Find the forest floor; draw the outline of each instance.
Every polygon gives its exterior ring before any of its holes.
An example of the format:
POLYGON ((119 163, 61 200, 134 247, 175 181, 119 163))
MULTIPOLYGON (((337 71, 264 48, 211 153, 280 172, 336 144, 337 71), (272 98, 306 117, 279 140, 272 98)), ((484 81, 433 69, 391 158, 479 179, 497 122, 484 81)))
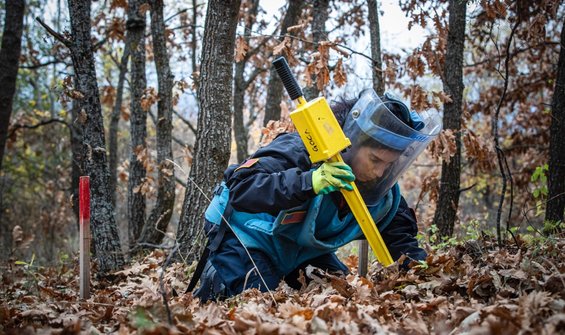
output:
POLYGON ((165 252, 155 251, 112 276, 92 279, 92 297, 84 302, 78 299, 78 266, 73 259, 56 267, 43 268, 21 262, 6 269, 1 276, 0 303, 0 334, 76 334, 80 333, 157 334, 205 333, 214 334, 302 334, 306 333, 331 334, 383 333, 392 334, 565 334, 565 237, 536 239, 527 243, 519 239, 499 250, 492 242, 474 241, 432 252, 426 262, 414 263, 409 271, 399 271, 396 265, 384 269, 376 263, 372 265, 367 279, 356 276, 356 256, 350 256, 346 261, 353 273, 345 278, 320 273, 317 269, 308 269, 306 276, 313 280, 298 291, 283 285, 269 294, 250 289, 241 295, 222 302, 215 302, 202 305, 189 295, 171 296, 171 288, 182 293, 187 285, 189 268, 182 264, 172 264, 163 271, 165 252), (164 303, 161 285, 167 290, 167 307, 164 303))

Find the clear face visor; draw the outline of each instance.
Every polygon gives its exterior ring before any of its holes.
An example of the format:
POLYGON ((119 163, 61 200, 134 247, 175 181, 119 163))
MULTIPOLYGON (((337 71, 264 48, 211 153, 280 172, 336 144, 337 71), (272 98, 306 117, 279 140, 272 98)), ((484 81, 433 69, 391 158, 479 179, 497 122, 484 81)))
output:
POLYGON ((365 201, 368 206, 376 205, 387 193, 402 174, 426 147, 441 131, 441 119, 437 110, 431 109, 419 114, 410 110, 403 102, 386 93, 382 100, 373 90, 365 90, 347 116, 343 131, 353 144, 342 155, 346 163, 350 165, 358 178, 356 183, 365 201), (383 165, 387 167, 381 171, 371 173, 372 170, 378 171, 383 166, 378 157, 386 157, 383 165), (407 124, 397 117, 391 110, 402 116, 409 123, 407 124), (372 176, 370 180, 361 180, 359 176, 372 176), (368 155, 372 157, 355 157, 359 155, 368 155), (359 150, 365 147, 369 150, 359 150))

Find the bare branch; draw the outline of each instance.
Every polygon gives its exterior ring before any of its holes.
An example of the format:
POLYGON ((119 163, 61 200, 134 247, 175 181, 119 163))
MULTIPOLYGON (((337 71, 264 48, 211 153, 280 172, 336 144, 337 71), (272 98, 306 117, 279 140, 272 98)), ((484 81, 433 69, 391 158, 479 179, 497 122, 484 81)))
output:
POLYGON ((195 135, 196 135, 196 130, 195 128, 190 121, 186 119, 181 115, 177 111, 173 110, 173 113, 186 124, 195 135))
MULTIPOLYGON (((507 178, 505 165, 506 159, 504 152, 500 146, 498 135, 498 121, 502 104, 506 96, 509 83, 509 73, 510 49, 514 34, 520 23, 518 19, 512 28, 506 48, 505 71, 504 75, 499 72, 504 80, 504 85, 502 94, 497 105, 496 111, 492 121, 492 130, 500 171, 502 176, 503 182, 497 214, 496 221, 497 237, 499 246, 502 246, 502 240, 500 226, 500 222, 502 213, 502 209, 505 197, 507 178)), ((508 168, 508 172, 510 175, 511 189, 513 189, 511 173, 508 168)))
POLYGON ((246 81, 245 79, 244 86, 242 87, 246 88, 252 83, 259 74, 267 71, 267 69, 261 68, 255 68, 251 74, 250 74, 248 79, 246 81))
POLYGON ((459 193, 462 193, 471 189, 475 187, 476 185, 476 183, 473 184, 467 187, 460 189, 459 188, 459 193))
POLYGON ((92 46, 93 47, 93 51, 96 51, 109 40, 109 35, 106 35, 103 39, 99 41, 92 46))
MULTIPOLYGON (((348 51, 352 54, 360 55, 361 56, 369 60, 373 63, 377 62, 371 57, 361 52, 359 52, 345 45, 337 43, 332 43, 337 47, 339 47, 344 49, 348 51)), ((301 41, 302 42, 311 44, 317 47, 318 43, 313 42, 290 34, 283 34, 285 35, 281 35, 281 37, 288 37, 292 39, 301 41)), ((270 35, 255 33, 256 34, 250 37, 256 38, 261 37, 275 38, 278 38, 278 36, 270 35)))
MULTIPOLYGON (((243 61, 246 62, 253 56, 259 52, 264 45, 268 42, 269 38, 264 38, 259 44, 252 49, 248 51, 244 57, 243 61)), ((275 30, 274 35, 276 32, 275 30)))
POLYGON ((25 129, 35 129, 40 127, 46 125, 53 123, 59 123, 63 124, 67 127, 70 128, 69 124, 64 120, 55 118, 51 119, 45 120, 33 125, 21 124, 17 124, 13 125, 10 129, 9 135, 7 136, 11 136, 16 130, 24 128, 25 129))
POLYGON ((61 60, 55 60, 57 59, 49 61, 42 63, 31 65, 20 65, 19 68, 26 69, 32 69, 30 70, 36 69, 54 64, 64 63, 65 65, 70 66, 70 65, 61 60))
POLYGON ((177 16, 182 15, 180 14, 186 13, 189 9, 190 8, 185 8, 181 10, 165 19, 164 21, 165 23, 171 20, 177 16))
POLYGON ((49 34, 50 34, 56 39, 66 46, 69 47, 71 46, 71 42, 61 34, 57 32, 50 27, 45 23, 38 17, 36 17, 36 21, 46 29, 49 34))
MULTIPOLYGON (((538 51, 538 48, 542 46, 555 45, 559 45, 559 43, 557 42, 545 42, 530 46, 526 48, 517 49, 513 51, 510 55, 510 59, 516 56, 521 53, 529 51, 533 49, 538 51)), ((489 58, 484 59, 473 63, 465 64, 464 67, 466 68, 473 67, 487 63, 488 63, 492 61, 500 59, 502 57, 508 57, 508 55, 504 54, 499 54, 499 55, 489 58)))
MULTIPOLYGON (((189 145, 185 142, 181 140, 174 136, 172 136, 172 140, 183 147, 188 147, 189 145)), ((156 126, 157 122, 155 115, 149 111, 148 114, 153 122, 154 126, 155 124, 156 126)))

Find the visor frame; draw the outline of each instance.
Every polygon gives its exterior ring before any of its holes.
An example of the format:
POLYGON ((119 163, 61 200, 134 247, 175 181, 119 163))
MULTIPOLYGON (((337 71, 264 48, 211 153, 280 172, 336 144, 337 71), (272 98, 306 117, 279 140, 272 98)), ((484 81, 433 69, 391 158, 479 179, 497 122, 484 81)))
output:
POLYGON ((386 194, 410 165, 424 150, 427 146, 440 132, 442 128, 442 121, 438 111, 434 109, 424 111, 420 114, 410 110, 404 103, 397 99, 390 98, 390 95, 384 95, 389 101, 383 102, 372 89, 363 92, 346 117, 344 124, 344 131, 351 141, 352 145, 342 153, 345 162, 350 164, 361 146, 366 145, 368 139, 375 141, 378 147, 400 153, 399 157, 387 170, 379 180, 367 182, 356 182, 365 201, 368 206, 375 206, 386 194), (407 113, 411 123, 419 129, 414 129, 400 119, 388 108, 387 103, 398 103, 405 117, 407 113), (388 128, 375 123, 380 120, 386 120, 385 124, 392 125, 388 128), (387 115, 383 118, 374 117, 375 111, 387 115), (399 134, 395 130, 404 134, 399 134))

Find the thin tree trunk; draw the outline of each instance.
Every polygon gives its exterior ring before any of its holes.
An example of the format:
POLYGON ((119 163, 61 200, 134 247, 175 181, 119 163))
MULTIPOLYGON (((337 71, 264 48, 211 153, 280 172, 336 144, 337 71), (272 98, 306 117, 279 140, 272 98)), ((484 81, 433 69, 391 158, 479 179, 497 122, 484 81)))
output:
POLYGON ((370 31, 371 51, 371 58, 373 59, 372 70, 373 89, 380 96, 384 94, 385 88, 382 72, 382 58, 381 53, 380 32, 378 12, 378 0, 368 0, 368 15, 370 31))
POLYGON ((459 198, 461 164, 461 120, 462 114, 463 74, 462 69, 465 35, 466 1, 456 0, 449 0, 449 19, 448 36, 443 81, 444 91, 450 95, 452 101, 444 105, 444 116, 443 121, 444 129, 451 129, 455 135, 456 152, 449 162, 442 162, 442 168, 439 197, 433 221, 439 228, 440 236, 452 236, 457 214, 459 198))
POLYGON ((118 163, 118 144, 117 137, 122 106, 124 86, 129 59, 130 49, 130 39, 128 35, 125 42, 123 54, 119 66, 119 72, 115 104, 112 111, 109 127, 109 158, 110 180, 110 189, 112 200, 112 205, 116 206, 117 169, 118 163))
POLYGON ((196 62, 197 60, 197 30, 196 32, 198 13, 198 5, 197 0, 192 0, 192 14, 193 18, 192 29, 192 41, 191 46, 192 72, 193 76, 198 70, 198 67, 196 62))
POLYGON ((123 267, 124 263, 117 226, 114 217, 114 209, 111 202, 109 188, 109 173, 105 145, 104 128, 100 102, 91 39, 90 10, 91 0, 68 0, 71 28, 71 41, 70 46, 72 59, 78 84, 77 90, 84 96, 80 101, 81 109, 80 113, 85 116, 83 127, 83 139, 85 153, 84 168, 91 180, 91 225, 96 254, 100 267, 100 272, 105 272, 123 267))
MULTIPOLYGON (((0 171, 2 171, 2 164, 7 136, 7 132, 12 111, 13 98, 16 90, 17 75, 19 66, 19 59, 21 52, 21 46, 23 27, 23 20, 25 8, 25 2, 22 0, 7 0, 5 4, 5 19, 2 38, 2 44, 0 50, 0 171)), ((3 206, 3 195, 4 189, 2 180, 0 180, 0 232, 1 236, 0 245, 0 252, 2 252, 2 258, 10 254, 12 242, 12 237, 9 223, 2 220, 3 206)))
POLYGON ((546 211, 545 219, 551 221, 559 221, 564 222, 565 197, 565 103, 565 25, 561 32, 561 45, 558 63, 557 75, 552 105, 552 120, 550 130, 550 150, 548 178, 548 201, 546 211))
MULTIPOLYGON (((80 114, 81 106, 80 102, 76 100, 72 100, 71 113, 72 122, 70 124, 70 130, 71 156, 72 160, 71 169, 71 185, 73 197, 73 211, 76 219, 77 231, 79 231, 79 186, 80 176, 85 175, 85 171, 83 170, 84 164, 83 135, 83 126, 74 120, 80 120, 80 114)), ((77 76, 74 77, 74 88, 79 86, 77 79, 77 76)))
POLYGON ((232 93, 235 34, 240 4, 240 0, 223 1, 219 0, 210 0, 208 5, 203 42, 200 84, 198 90, 198 94, 200 106, 195 147, 194 161, 191 169, 177 234, 180 245, 180 254, 182 258, 190 262, 196 258, 200 251, 203 239, 202 229, 203 225, 203 215, 208 203, 207 197, 211 195, 214 187, 221 179, 229 161, 231 136, 230 128, 231 122, 232 93))
POLYGON ((146 206, 146 196, 140 187, 146 178, 146 170, 144 166, 144 162, 138 159, 138 154, 147 149, 146 141, 147 133, 147 112, 142 109, 141 103, 141 99, 146 88, 146 72, 145 35, 144 37, 146 24, 145 14, 140 14, 139 10, 141 5, 146 1, 142 0, 133 0, 128 2, 128 9, 127 32, 131 42, 130 56, 131 60, 130 88, 131 92, 130 97, 130 124, 131 148, 128 187, 128 236, 130 249, 134 247, 140 235, 143 226, 145 222, 146 206))
MULTIPOLYGON (((317 48, 319 42, 327 39, 327 34, 325 26, 327 20, 329 16, 329 0, 313 0, 313 10, 312 14, 313 18, 312 24, 313 42, 315 47, 317 48)), ((317 76, 312 74, 312 85, 305 88, 304 91, 304 96, 307 101, 311 100, 318 97, 320 93, 316 83, 317 81, 317 76)))
POLYGON ((244 123, 244 105, 245 91, 244 83, 245 81, 244 74, 246 62, 242 61, 235 64, 234 90, 233 101, 234 110, 233 127, 236 144, 237 160, 239 162, 243 161, 248 155, 248 135, 244 123))
MULTIPOLYGON (((372 68, 372 74, 373 88, 378 95, 380 96, 384 94, 384 85, 382 73, 381 47, 380 40, 380 33, 378 15, 378 5, 377 0, 368 0, 368 17, 370 29, 371 53, 371 58, 373 59, 372 68)), ((368 258, 369 246, 367 240, 359 240, 359 257, 358 272, 360 276, 366 276, 368 272, 368 258)))
POLYGON ((151 8, 151 30, 153 42, 153 49, 158 81, 158 92, 159 92, 157 125, 157 149, 158 181, 157 200, 148 220, 144 226, 139 241, 158 245, 162 240, 172 215, 175 197, 175 183, 172 146, 172 98, 173 76, 170 71, 169 58, 167 51, 163 10, 163 0, 149 0, 151 8))
MULTIPOLYGON (((244 103, 245 93, 247 88, 245 76, 245 70, 249 57, 243 57, 245 58, 235 64, 234 87, 233 101, 234 109, 234 115, 233 122, 234 134, 236 142, 237 158, 239 162, 243 161, 248 155, 248 132, 244 122, 244 103)), ((249 32, 251 32, 255 23, 259 5, 259 0, 250 0, 250 7, 247 14, 247 20, 245 23, 245 37, 246 43, 249 43, 249 32)))
MULTIPOLYGON (((283 85, 275 69, 271 67, 267 89, 267 98, 265 108, 265 113, 263 123, 265 127, 270 120, 279 120, 281 116, 281 109, 280 105, 282 100, 283 92, 283 85)), ((288 28, 297 24, 302 10, 303 1, 295 0, 288 0, 289 5, 281 26, 281 37, 279 40, 281 41, 285 38, 283 37, 287 32, 288 28)))

